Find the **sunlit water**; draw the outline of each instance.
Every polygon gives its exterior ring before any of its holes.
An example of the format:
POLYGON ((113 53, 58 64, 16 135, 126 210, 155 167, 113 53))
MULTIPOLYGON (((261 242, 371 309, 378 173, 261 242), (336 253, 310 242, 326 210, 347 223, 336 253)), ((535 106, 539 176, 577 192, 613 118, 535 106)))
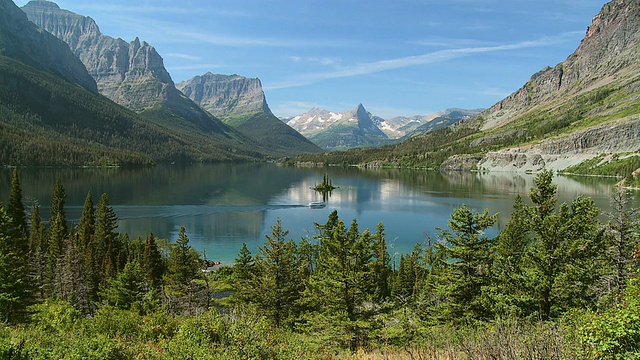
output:
MULTIPOLYGON (((427 237, 437 239, 437 227, 446 228, 450 213, 462 204, 480 211, 486 208, 492 213, 500 212, 500 221, 488 235, 494 234, 506 224, 517 193, 526 198, 533 181, 534 175, 503 173, 486 174, 413 170, 367 170, 355 168, 295 168, 264 164, 165 166, 139 169, 20 169, 20 176, 25 202, 28 207, 36 201, 41 204, 43 217, 48 217, 50 200, 56 179, 61 178, 67 194, 66 205, 68 220, 77 222, 88 190, 92 192, 94 204, 98 203, 101 193, 107 193, 112 207, 119 218, 118 231, 128 233, 131 239, 141 236, 145 239, 151 230, 156 237, 175 240, 181 226, 185 227, 192 246, 210 259, 232 263, 244 241, 254 255, 279 217, 290 238, 296 240, 306 237, 312 240, 316 232, 313 223, 325 223, 329 214, 335 209, 348 227, 356 217, 360 231, 368 228, 374 233, 378 223, 384 223, 391 254, 409 253, 416 243, 424 242, 427 237), (324 209, 310 209, 309 202, 322 200, 322 195, 310 189, 321 182, 325 171, 339 189, 333 191, 324 209)), ((560 202, 569 202, 579 195, 590 196, 603 210, 608 210, 615 178, 555 177, 560 202)), ((7 204, 10 185, 11 169, 0 169, 0 199, 7 204)))

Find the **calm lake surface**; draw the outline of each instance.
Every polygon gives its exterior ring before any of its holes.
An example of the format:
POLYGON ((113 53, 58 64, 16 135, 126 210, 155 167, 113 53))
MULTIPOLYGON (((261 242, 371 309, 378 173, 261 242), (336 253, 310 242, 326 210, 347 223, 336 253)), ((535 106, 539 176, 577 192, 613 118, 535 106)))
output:
MULTIPOLYGON (((330 212, 335 209, 348 226, 355 217, 361 231, 367 228, 373 232, 380 221, 385 225, 390 254, 409 253, 415 244, 424 241, 426 236, 437 237, 436 227, 446 228, 450 213, 462 204, 474 209, 500 213, 500 220, 494 231, 501 229, 507 222, 515 196, 520 193, 526 200, 534 175, 503 173, 480 174, 459 172, 449 173, 420 170, 370 170, 354 168, 296 168, 265 164, 225 164, 221 165, 166 165, 143 169, 97 168, 79 169, 20 169, 20 178, 25 203, 28 207, 36 201, 40 204, 43 217, 47 218, 54 185, 58 177, 62 180, 67 196, 66 205, 68 221, 78 222, 87 191, 91 191, 96 205, 102 193, 107 193, 109 200, 119 219, 118 232, 127 233, 133 239, 139 236, 145 238, 151 230, 157 238, 175 240, 181 226, 185 227, 192 246, 210 259, 232 264, 243 242, 255 253, 279 217, 292 240, 315 236, 314 223, 325 223, 330 212), (339 189, 333 191, 324 209, 309 209, 308 202, 322 200, 322 196, 309 188, 321 183, 325 171, 339 189)), ((616 179, 585 177, 555 177, 560 202, 569 202, 579 195, 591 196, 602 210, 610 210, 609 201, 616 179)), ((10 189, 11 169, 0 169, 0 201, 7 203, 10 189)), ((636 205, 640 196, 636 191, 635 197, 636 205)))

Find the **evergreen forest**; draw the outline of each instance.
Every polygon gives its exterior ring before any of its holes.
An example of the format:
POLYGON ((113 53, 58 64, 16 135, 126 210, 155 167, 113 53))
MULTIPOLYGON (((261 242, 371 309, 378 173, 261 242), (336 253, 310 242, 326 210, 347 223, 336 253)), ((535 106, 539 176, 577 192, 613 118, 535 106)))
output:
POLYGON ((373 229, 359 229, 357 219, 342 219, 335 210, 324 223, 316 223, 314 238, 290 239, 279 218, 254 254, 243 244, 232 266, 216 267, 191 247, 184 227, 174 242, 149 236, 132 239, 117 230, 117 215, 110 206, 107 194, 87 194, 80 220, 76 223, 66 220, 64 184, 55 183, 48 222, 43 222, 39 205, 25 208, 17 169, 14 169, 9 201, 0 205, 0 359, 495 359, 639 359, 640 345, 640 214, 627 190, 620 189, 611 197, 612 211, 604 215, 589 197, 578 196, 569 203, 558 204, 552 171, 539 172, 526 198, 515 197, 508 225, 494 237, 487 236, 500 216, 461 205, 451 213, 447 228, 438 228, 436 238, 419 239, 412 252, 393 259, 389 254, 384 223, 373 229))

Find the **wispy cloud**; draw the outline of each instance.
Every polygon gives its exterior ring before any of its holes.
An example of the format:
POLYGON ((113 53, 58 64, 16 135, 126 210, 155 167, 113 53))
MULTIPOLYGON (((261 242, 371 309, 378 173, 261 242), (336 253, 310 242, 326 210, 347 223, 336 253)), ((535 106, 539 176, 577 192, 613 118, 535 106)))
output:
POLYGON ((568 32, 557 36, 549 37, 544 37, 536 40, 526 41, 516 43, 493 46, 486 46, 459 48, 442 50, 419 55, 398 58, 366 63, 343 67, 337 70, 329 72, 314 73, 301 75, 291 80, 266 86, 264 90, 269 90, 294 87, 305 85, 329 79, 351 77, 370 74, 390 70, 415 66, 432 64, 474 55, 477 54, 488 53, 548 46, 566 42, 570 39, 575 38, 576 32, 568 32))
POLYGON ((180 31, 176 29, 173 35, 181 38, 218 46, 235 46, 233 47, 248 46, 281 47, 289 48, 294 47, 313 46, 336 47, 348 45, 344 40, 330 40, 306 39, 284 38, 254 37, 242 37, 229 35, 190 31, 180 31))
POLYGON ((195 61, 201 61, 202 59, 202 57, 179 53, 168 53, 170 54, 165 54, 164 57, 180 58, 181 59, 195 61))
POLYGON ((341 62, 341 58, 321 57, 308 57, 294 56, 290 56, 289 59, 296 63, 314 63, 319 64, 323 66, 339 66, 341 62))

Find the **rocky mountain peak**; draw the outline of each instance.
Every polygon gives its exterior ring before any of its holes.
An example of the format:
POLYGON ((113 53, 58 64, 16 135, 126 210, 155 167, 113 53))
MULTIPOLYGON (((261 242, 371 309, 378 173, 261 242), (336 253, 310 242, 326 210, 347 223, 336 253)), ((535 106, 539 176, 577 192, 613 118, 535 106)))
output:
POLYGON ((69 81, 80 85, 89 90, 97 92, 96 83, 87 72, 85 67, 69 49, 69 46, 47 32, 39 30, 11 0, 0 0, 0 54, 43 70, 61 75, 69 81))
POLYGON ((163 60, 153 47, 137 38, 130 43, 104 35, 100 31, 93 19, 60 8, 52 1, 35 0, 26 4, 23 8, 30 20, 67 43, 84 64, 91 75, 96 81, 100 92, 114 101, 133 110, 139 111, 165 103, 168 98, 176 99, 180 96, 163 64, 163 60))
POLYGON ((585 37, 574 53, 561 63, 553 67, 547 67, 532 76, 524 86, 490 108, 483 114, 484 122, 482 129, 486 130, 506 125, 522 114, 536 107, 561 98, 573 96, 624 78, 640 60, 640 38, 640 0, 613 0, 603 6, 601 11, 595 16, 586 31, 585 37))
POLYGON ((259 113, 272 114, 267 104, 260 80, 257 78, 248 78, 235 74, 231 75, 215 74, 208 72, 206 74, 192 78, 192 79, 176 84, 177 88, 192 100, 213 115, 222 118, 227 118, 259 113))

